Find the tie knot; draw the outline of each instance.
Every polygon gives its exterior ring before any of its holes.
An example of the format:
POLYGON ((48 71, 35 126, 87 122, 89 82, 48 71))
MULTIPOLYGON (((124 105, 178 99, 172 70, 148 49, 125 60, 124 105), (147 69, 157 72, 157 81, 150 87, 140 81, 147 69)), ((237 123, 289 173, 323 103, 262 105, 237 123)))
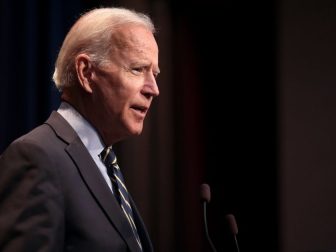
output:
POLYGON ((99 155, 102 160, 105 164, 109 164, 116 165, 117 161, 117 159, 115 153, 113 151, 111 146, 104 148, 104 150, 99 154, 101 155, 99 155))

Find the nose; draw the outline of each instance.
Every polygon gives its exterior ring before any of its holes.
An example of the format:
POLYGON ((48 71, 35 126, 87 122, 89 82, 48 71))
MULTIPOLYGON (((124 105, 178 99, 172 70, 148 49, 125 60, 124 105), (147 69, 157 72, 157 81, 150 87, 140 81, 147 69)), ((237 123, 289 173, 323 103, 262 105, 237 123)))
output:
POLYGON ((146 78, 146 81, 143 89, 142 92, 145 96, 150 97, 155 97, 159 95, 159 89, 155 78, 153 74, 149 74, 148 78, 146 78))

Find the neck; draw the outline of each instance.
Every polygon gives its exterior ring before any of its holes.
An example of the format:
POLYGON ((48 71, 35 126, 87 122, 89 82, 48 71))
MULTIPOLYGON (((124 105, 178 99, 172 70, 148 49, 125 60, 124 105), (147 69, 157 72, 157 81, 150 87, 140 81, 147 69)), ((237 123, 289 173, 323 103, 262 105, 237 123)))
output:
POLYGON ((61 96, 61 100, 67 102, 72 106, 92 125, 97 131, 105 145, 106 146, 110 146, 117 142, 121 140, 121 139, 113 135, 113 131, 111 131, 111 127, 106 127, 107 123, 100 118, 104 118, 104 115, 99 114, 99 108, 96 103, 93 102, 92 95, 85 92, 80 88, 74 86, 64 89, 61 96))

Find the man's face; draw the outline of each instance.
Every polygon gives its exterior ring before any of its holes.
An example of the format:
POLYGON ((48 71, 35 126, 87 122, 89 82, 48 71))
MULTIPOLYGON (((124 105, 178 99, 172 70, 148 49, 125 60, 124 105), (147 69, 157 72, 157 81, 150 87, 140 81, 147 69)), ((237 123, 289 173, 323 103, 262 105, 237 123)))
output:
POLYGON ((159 90, 156 81, 156 77, 159 73, 158 60, 158 49, 157 44, 152 33, 143 27, 134 25, 128 25, 120 28, 120 33, 111 42, 113 46, 112 50, 111 63, 98 68, 93 74, 92 79, 94 81, 93 90, 93 103, 97 112, 96 119, 98 122, 101 133, 108 136, 115 142, 132 135, 137 135, 142 132, 144 119, 154 97, 159 95, 159 90))

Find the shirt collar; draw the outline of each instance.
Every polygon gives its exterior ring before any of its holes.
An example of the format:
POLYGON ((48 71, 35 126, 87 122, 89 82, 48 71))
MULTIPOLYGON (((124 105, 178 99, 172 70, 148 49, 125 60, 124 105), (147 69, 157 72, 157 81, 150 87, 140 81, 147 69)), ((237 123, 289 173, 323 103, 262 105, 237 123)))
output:
POLYGON ((83 143, 90 153, 98 154, 104 149, 104 145, 102 140, 98 133, 92 125, 73 107, 67 102, 62 102, 57 112, 60 113, 71 126, 75 131, 78 135, 83 143))

